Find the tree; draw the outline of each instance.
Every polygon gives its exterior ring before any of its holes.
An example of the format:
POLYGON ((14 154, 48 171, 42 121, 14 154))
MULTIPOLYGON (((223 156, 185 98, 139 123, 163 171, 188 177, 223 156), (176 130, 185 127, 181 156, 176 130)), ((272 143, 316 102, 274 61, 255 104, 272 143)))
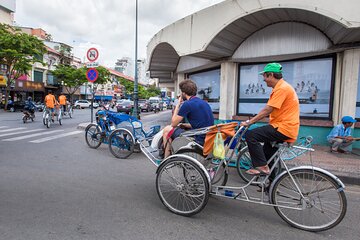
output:
POLYGON ((0 63, 6 66, 5 75, 7 78, 7 83, 5 95, 5 110, 7 106, 11 85, 16 81, 14 80, 18 78, 22 75, 27 74, 28 71, 32 69, 32 65, 36 62, 44 63, 40 60, 39 56, 42 56, 46 51, 45 46, 42 41, 33 36, 24 33, 19 29, 6 24, 0 24, 0 63))
MULTIPOLYGON (((70 96, 71 101, 72 101, 72 97, 75 92, 84 84, 87 83, 86 73, 88 69, 84 67, 77 69, 73 67, 65 65, 58 65, 54 71, 53 70, 53 75, 57 77, 57 78, 62 84, 65 90, 70 96)), ((98 79, 94 82, 94 89, 96 89, 99 84, 104 84, 110 81, 110 72, 105 68, 100 66, 100 67, 97 68, 98 73, 99 71, 99 75, 98 79)))
POLYGON ((58 65, 54 71, 53 70, 53 74, 62 84, 64 89, 70 96, 70 100, 72 103, 73 96, 76 91, 85 83, 87 82, 86 75, 86 70, 85 73, 83 69, 77 69, 73 67, 65 65, 58 65))
MULTIPOLYGON (((139 99, 147 99, 150 97, 162 95, 160 89, 155 87, 156 86, 151 86, 147 88, 141 85, 139 85, 138 88, 138 95, 139 99)), ((124 78, 120 78, 120 82, 125 88, 125 94, 129 96, 131 96, 133 95, 134 87, 134 82, 131 81, 124 78)))

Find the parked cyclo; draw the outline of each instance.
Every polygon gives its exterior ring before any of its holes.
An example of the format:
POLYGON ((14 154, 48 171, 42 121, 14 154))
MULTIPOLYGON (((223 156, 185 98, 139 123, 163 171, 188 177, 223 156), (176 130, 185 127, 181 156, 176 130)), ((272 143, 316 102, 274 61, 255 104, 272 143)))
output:
POLYGON ((103 111, 101 110, 96 113, 96 123, 92 123, 87 126, 85 130, 85 140, 89 147, 96 149, 103 143, 108 144, 110 152, 117 158, 128 158, 134 151, 137 141, 142 138, 146 138, 154 136, 160 129, 160 125, 153 126, 146 132, 143 127, 142 122, 135 117, 122 113, 111 112, 106 106, 103 111))
POLYGON ((159 159, 156 137, 143 137, 137 139, 141 150, 152 163, 157 166, 156 175, 156 187, 160 200, 171 212, 185 216, 190 216, 198 213, 203 210, 207 203, 210 194, 216 196, 274 207, 277 214, 286 222, 292 226, 306 231, 321 231, 329 229, 340 223, 346 214, 347 204, 343 183, 333 174, 325 170, 312 165, 311 153, 313 149, 308 147, 312 139, 307 139, 298 146, 293 146, 289 143, 276 143, 279 149, 268 161, 270 168, 270 174, 262 176, 253 176, 242 186, 226 186, 228 175, 228 163, 238 152, 238 162, 240 161, 247 147, 242 140, 247 129, 239 126, 236 122, 221 124, 205 128, 187 131, 171 143, 172 155, 164 159, 159 159), (194 141, 193 137, 197 135, 206 134, 206 138, 210 137, 218 132, 222 133, 223 137, 229 137, 229 142, 225 148, 225 158, 217 159, 210 154, 204 156, 203 147, 194 141), (286 161, 295 158, 306 151, 310 152, 311 165, 305 166, 289 167, 286 161), (260 191, 251 191, 251 187, 256 189, 260 187, 260 191))

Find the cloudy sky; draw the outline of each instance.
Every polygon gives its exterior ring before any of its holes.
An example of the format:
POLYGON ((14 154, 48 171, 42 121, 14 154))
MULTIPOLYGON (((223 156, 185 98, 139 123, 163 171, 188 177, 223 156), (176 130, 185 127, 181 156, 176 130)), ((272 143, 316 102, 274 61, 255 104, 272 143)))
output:
MULTIPOLYGON (((42 0, 16 0, 15 22, 21 26, 44 29, 48 33, 52 35, 54 41, 64 42, 74 47, 74 55, 83 59, 88 48, 93 47, 98 47, 100 54, 99 63, 109 67, 114 67, 116 60, 122 57, 130 57, 134 60, 135 52, 135 0, 50 0, 46 1, 42 0)), ((150 39, 160 30, 166 26, 182 18, 202 9, 223 1, 224 0, 138 0, 138 58, 146 58, 146 46, 150 39)))

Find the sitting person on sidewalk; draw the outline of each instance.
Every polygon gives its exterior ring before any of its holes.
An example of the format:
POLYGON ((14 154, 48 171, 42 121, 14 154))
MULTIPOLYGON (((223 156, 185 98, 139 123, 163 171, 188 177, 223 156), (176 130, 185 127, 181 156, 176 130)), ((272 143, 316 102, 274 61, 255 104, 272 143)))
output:
MULTIPOLYGON (((163 141, 165 150, 164 152, 165 158, 170 155, 170 145, 169 143, 187 129, 196 129, 211 126, 214 124, 214 120, 213 115, 211 108, 208 103, 201 99, 196 97, 197 91, 197 86, 193 81, 188 79, 180 82, 179 87, 181 91, 181 94, 175 107, 173 115, 171 121, 171 125, 166 126, 163 131, 163 141), (189 123, 185 123, 179 124, 186 118, 189 123)), ((205 139, 205 135, 199 135, 195 137, 195 141, 200 144, 203 145, 205 139)))
POLYGON ((342 119, 342 124, 335 126, 327 137, 328 142, 331 144, 331 152, 350 153, 351 144, 353 143, 354 139, 351 135, 351 126, 357 121, 350 116, 344 116, 342 119))

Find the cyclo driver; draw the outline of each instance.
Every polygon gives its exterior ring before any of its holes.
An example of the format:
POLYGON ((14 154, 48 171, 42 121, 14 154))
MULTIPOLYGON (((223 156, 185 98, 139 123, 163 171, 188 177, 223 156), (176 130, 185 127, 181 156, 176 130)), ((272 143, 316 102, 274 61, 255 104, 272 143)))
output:
POLYGON ((46 106, 50 111, 52 116, 52 122, 54 122, 55 109, 55 105, 58 105, 58 101, 57 103, 55 96, 53 95, 51 89, 50 91, 49 89, 48 94, 45 98, 45 102, 46 106))

